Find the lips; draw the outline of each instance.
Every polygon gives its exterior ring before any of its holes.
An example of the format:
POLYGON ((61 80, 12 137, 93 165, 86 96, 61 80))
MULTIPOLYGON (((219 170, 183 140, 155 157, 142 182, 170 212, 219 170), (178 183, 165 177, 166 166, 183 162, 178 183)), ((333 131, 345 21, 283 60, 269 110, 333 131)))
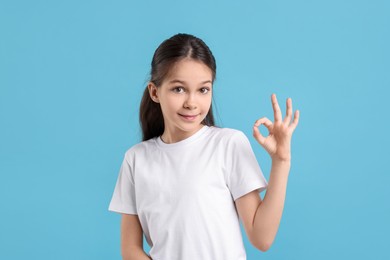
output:
POLYGON ((185 115, 179 114, 180 116, 188 120, 193 120, 199 115, 185 115))

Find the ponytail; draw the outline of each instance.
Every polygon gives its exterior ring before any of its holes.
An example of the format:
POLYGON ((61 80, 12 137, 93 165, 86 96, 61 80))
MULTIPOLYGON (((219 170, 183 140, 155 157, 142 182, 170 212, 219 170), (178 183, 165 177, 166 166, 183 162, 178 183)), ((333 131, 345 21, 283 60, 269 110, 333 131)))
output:
POLYGON ((154 102, 151 98, 149 94, 148 88, 146 87, 143 94, 140 107, 140 122, 142 130, 142 141, 145 141, 154 137, 162 135, 164 131, 164 121, 162 111, 159 103, 154 102))

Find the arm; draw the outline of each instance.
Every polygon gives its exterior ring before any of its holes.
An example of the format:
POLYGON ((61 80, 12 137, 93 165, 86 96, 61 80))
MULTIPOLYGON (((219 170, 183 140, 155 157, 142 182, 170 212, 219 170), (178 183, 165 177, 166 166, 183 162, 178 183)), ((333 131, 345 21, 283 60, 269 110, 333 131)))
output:
POLYGON ((121 253, 124 260, 148 260, 152 259, 143 251, 143 232, 137 215, 122 214, 121 227, 121 253))
POLYGON ((291 159, 290 146, 292 134, 298 124, 299 116, 299 111, 296 111, 293 122, 291 124, 292 114, 292 103, 291 99, 287 99, 287 111, 285 119, 283 121, 278 103, 275 94, 271 96, 274 111, 275 121, 273 124, 268 118, 262 118, 256 121, 253 134, 258 143, 263 146, 270 155, 272 159, 272 166, 267 191, 262 202, 257 191, 251 192, 235 201, 240 216, 243 221, 246 232, 252 244, 261 251, 265 251, 269 249, 273 242, 279 227, 284 205, 286 193, 288 177, 290 169, 291 159), (258 128, 262 123, 269 129, 269 136, 266 137, 262 136, 258 128))
POLYGON ((268 183, 268 187, 263 201, 256 190, 251 192, 237 199, 235 202, 238 213, 242 221, 248 238, 252 245, 258 249, 264 252, 268 250, 272 244, 276 235, 280 222, 284 206, 284 205, 289 167, 289 163, 277 162, 273 162, 271 170, 270 179, 268 183))
POLYGON ((262 202, 260 202, 256 210, 252 228, 253 244, 262 251, 268 250, 272 244, 278 230, 284 206, 286 192, 290 162, 274 162, 273 160, 267 191, 262 202))
POLYGON ((127 255, 123 255, 123 260, 148 260, 153 259, 148 255, 146 254, 142 248, 129 248, 132 250, 131 254, 127 255))
POLYGON ((132 252, 127 255, 123 255, 123 260, 148 260, 152 259, 151 257, 144 252, 142 248, 134 247, 136 248, 130 248, 128 249, 132 252))

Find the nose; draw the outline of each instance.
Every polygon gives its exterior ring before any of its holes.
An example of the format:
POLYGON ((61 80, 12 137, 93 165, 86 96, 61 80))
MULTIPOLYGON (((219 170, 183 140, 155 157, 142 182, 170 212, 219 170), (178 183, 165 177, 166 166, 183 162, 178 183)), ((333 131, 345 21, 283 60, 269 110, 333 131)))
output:
POLYGON ((194 95, 190 94, 191 95, 188 95, 184 103, 184 107, 188 109, 195 109, 197 108, 195 100, 194 95))

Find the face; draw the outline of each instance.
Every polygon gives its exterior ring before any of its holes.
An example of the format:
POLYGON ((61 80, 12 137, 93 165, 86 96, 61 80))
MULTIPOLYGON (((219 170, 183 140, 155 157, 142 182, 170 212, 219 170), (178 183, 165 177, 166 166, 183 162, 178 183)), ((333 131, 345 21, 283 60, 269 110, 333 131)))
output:
POLYGON ((183 59, 174 64, 161 86, 157 88, 152 82, 148 85, 150 96, 156 102, 160 103, 164 119, 165 128, 163 138, 164 142, 177 142, 190 136, 204 126, 201 123, 208 113, 211 105, 212 97, 212 72, 204 63, 191 59, 183 59))

